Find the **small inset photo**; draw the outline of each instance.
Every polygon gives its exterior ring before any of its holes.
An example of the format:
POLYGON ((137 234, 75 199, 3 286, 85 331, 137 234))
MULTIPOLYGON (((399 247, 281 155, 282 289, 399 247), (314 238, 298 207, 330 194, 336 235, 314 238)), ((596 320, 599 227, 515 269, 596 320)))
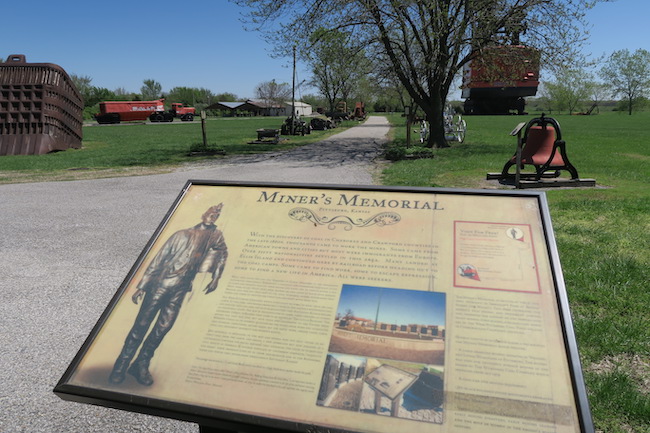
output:
POLYGON ((444 392, 444 375, 441 367, 372 358, 355 357, 347 355, 329 353, 327 359, 318 396, 317 405, 329 408, 345 410, 368 414, 408 419, 425 422, 441 424, 443 420, 444 392))
POLYGON ((329 352, 421 363, 429 365, 444 365, 445 341, 446 330, 445 325, 445 293, 350 285, 343 285, 329 347, 329 352))
POLYGON ((445 338, 446 334, 445 293, 376 287, 343 285, 317 401, 317 405, 330 408, 442 424, 443 414, 445 338))

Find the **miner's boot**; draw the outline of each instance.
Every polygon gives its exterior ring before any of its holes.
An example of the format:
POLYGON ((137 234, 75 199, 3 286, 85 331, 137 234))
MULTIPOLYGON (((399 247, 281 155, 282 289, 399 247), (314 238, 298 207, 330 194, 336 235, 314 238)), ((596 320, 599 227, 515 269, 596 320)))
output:
POLYGON ((154 381, 149 371, 149 366, 150 360, 153 355, 153 350, 147 350, 146 344, 141 350, 138 356, 128 369, 127 372, 135 378, 140 385, 151 386, 154 381))
POLYGON ((125 343, 123 348, 115 363, 112 371, 109 377, 109 382, 113 384, 119 384, 124 381, 126 372, 131 360, 135 354, 140 341, 128 341, 128 339, 125 343))

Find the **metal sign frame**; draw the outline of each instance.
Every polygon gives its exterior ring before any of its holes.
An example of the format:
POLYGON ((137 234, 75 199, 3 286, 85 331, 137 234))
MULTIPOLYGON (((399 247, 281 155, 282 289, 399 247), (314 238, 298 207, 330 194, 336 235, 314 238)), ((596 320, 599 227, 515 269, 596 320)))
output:
MULTIPOLYGON (((517 423, 557 424, 557 431, 594 433, 566 292, 546 198, 543 192, 327 185, 189 180, 184 187, 53 391, 62 399, 193 422, 205 427, 236 431, 371 432, 405 431, 450 432, 460 429, 469 416, 475 424, 486 417, 514 423, 509 431, 518 432, 517 423), (144 384, 127 373, 118 384, 107 381, 114 361, 141 304, 133 306, 132 299, 173 238, 210 226, 216 218, 217 236, 210 237, 193 272, 207 272, 200 285, 216 287, 216 295, 204 294, 195 286, 180 309, 178 322, 164 339, 154 359, 169 360, 151 364, 155 384, 144 384), (361 410, 341 410, 322 399, 316 403, 319 386, 324 389, 326 356, 332 355, 335 330, 346 338, 362 338, 369 348, 348 350, 333 365, 357 357, 364 362, 346 370, 346 378, 336 378, 338 389, 349 383, 361 388, 369 384, 362 381, 381 364, 404 369, 404 377, 421 377, 437 378, 444 403, 431 404, 428 410, 441 416, 433 421, 405 419, 398 414, 412 381, 401 388, 388 417, 361 410), (248 334, 223 330, 239 319, 231 314, 228 322, 213 311, 253 311, 243 305, 256 299, 248 294, 237 300, 242 286, 254 291, 261 280, 270 299, 293 284, 305 293, 318 285, 310 320, 318 323, 291 330, 296 351, 288 351, 288 341, 277 344, 274 356, 263 354, 261 346, 274 350, 273 338, 253 340, 248 334), (348 291, 369 289, 385 290, 382 307, 398 315, 398 306, 414 302, 431 306, 431 324, 417 318, 415 303, 410 318, 354 317, 352 306, 361 314, 364 307, 342 295, 348 291), (487 386, 468 386, 486 377, 463 351, 472 351, 478 342, 491 337, 505 358, 499 362, 481 353, 499 369, 520 358, 523 365, 487 386), (524 390, 536 387, 565 397, 545 403, 508 394, 508 381, 518 383, 524 390), (529 308, 537 322, 524 331, 503 323, 504 317, 528 327, 519 308, 529 308), (206 251, 213 251, 223 262, 205 271, 206 251), (501 306, 512 313, 492 316, 497 307, 481 307, 475 300, 501 306), (525 346, 532 336, 545 335, 542 347, 525 346), (225 354, 237 335, 249 342, 225 354), (418 353, 435 354, 444 361, 420 360, 418 353), (278 408, 276 401, 281 399, 304 409, 278 408), (510 275, 514 259, 525 272, 510 275), (520 345, 518 352, 505 347, 506 341, 520 345), (210 337, 222 342, 208 350, 210 337), (278 359, 285 350, 290 364, 278 359), (413 363, 424 366, 419 373, 413 371, 413 363), (388 302, 388 295, 398 295, 398 301, 388 302), (262 374, 264 369, 273 369, 278 374, 262 374), (282 252, 295 247, 291 256, 282 252), (410 254, 412 260, 398 263, 410 254)), ((269 336, 270 328, 280 329, 287 319, 286 312, 276 316, 270 309, 258 312, 268 320, 246 325, 269 336)), ((293 302, 310 310, 310 295, 298 302, 285 293, 273 301, 278 308, 293 302)), ((487 421, 481 432, 501 431, 489 428, 487 421)), ((375 393, 375 405, 381 402, 381 392, 375 393)))

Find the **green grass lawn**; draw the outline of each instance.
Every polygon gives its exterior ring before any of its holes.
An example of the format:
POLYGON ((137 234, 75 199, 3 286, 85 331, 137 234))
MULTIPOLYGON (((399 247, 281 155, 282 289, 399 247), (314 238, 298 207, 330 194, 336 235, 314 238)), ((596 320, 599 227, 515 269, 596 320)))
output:
MULTIPOLYGON (((650 432, 650 238, 650 113, 643 112, 630 116, 614 113, 607 113, 594 116, 554 116, 560 123, 569 158, 578 170, 581 178, 595 178, 598 187, 549 190, 547 196, 565 279, 594 420, 598 430, 609 433, 650 432)), ((383 184, 390 185, 478 188, 500 186, 485 181, 486 172, 499 172, 508 158, 515 152, 516 138, 508 135, 519 122, 530 120, 533 116, 466 116, 468 127, 466 142, 448 148, 435 150, 435 158, 396 162, 384 171, 383 184)), ((405 127, 394 128, 395 141, 405 142, 405 127)), ((403 118, 396 116, 390 119, 396 125, 403 125, 403 118)))
MULTIPOLYGON (((630 116, 612 112, 591 116, 554 116, 560 123, 570 158, 582 178, 594 178, 597 188, 560 189, 548 191, 547 196, 564 274, 594 420, 598 430, 609 433, 650 432, 650 249, 650 113, 642 112, 630 116)), ((202 141, 200 121, 189 124, 85 126, 83 149, 38 156, 0 156, 0 183, 77 178, 81 172, 93 177, 120 175, 167 169, 194 159, 188 155, 191 145, 202 141)), ((532 116, 482 116, 466 117, 468 130, 466 142, 435 151, 435 158, 395 162, 386 167, 381 180, 384 185, 426 186, 458 188, 499 188, 499 183, 485 181, 486 172, 499 172, 514 151, 517 140, 508 134, 518 123, 530 120, 532 116)), ((224 148, 228 154, 258 152, 281 149, 319 140, 342 130, 317 131, 306 137, 289 137, 289 141, 280 145, 254 145, 246 143, 255 139, 257 128, 280 128, 283 118, 231 118, 207 120, 208 143, 224 148)), ((394 141, 404 143, 406 134, 403 117, 389 116, 395 127, 392 132, 394 141)))
MULTIPOLYGON (((83 128, 83 144, 81 149, 74 149, 43 155, 17 155, 0 157, 0 183, 9 183, 40 180, 70 179, 135 174, 143 174, 173 169, 176 165, 201 159, 218 158, 223 156, 189 156, 190 149, 203 141, 201 123, 198 119, 193 122, 153 123, 126 123, 115 125, 88 125, 83 128)), ((310 135, 283 137, 281 144, 248 144, 257 138, 257 129, 266 128, 280 129, 285 117, 242 117, 238 118, 209 118, 206 122, 206 134, 208 146, 222 149, 228 154, 257 153, 285 149, 317 141, 357 123, 345 122, 338 128, 326 131, 312 131, 310 135)))

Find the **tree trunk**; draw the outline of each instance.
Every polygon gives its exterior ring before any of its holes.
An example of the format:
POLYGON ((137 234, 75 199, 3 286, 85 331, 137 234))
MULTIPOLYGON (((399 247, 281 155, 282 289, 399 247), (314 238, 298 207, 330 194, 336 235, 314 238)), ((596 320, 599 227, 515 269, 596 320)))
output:
POLYGON ((423 103, 420 106, 423 110, 429 123, 429 136, 427 144, 427 147, 434 148, 443 148, 450 147, 445 136, 444 119, 444 104, 440 98, 435 97, 430 100, 423 103))
POLYGON ((628 115, 632 115, 633 107, 633 98, 630 97, 628 100, 628 115))
POLYGON ((429 137, 427 144, 427 147, 434 148, 443 148, 450 147, 447 141, 444 128, 444 119, 441 111, 440 113, 432 113, 431 117, 429 117, 430 130, 429 137))

